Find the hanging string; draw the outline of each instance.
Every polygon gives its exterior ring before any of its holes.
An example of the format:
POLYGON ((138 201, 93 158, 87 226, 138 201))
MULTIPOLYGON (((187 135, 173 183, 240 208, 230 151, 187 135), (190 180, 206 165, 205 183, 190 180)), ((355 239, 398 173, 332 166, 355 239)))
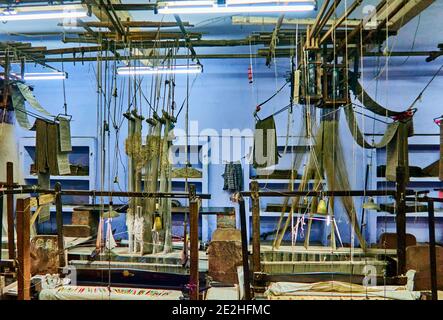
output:
MULTIPOLYGON (((62 81, 63 93, 63 97, 64 105, 63 103, 64 113, 66 117, 68 115, 67 110, 66 89, 65 84, 65 77, 63 77, 62 81)), ((61 59, 62 73, 65 74, 63 58, 63 52, 61 55, 61 59)))

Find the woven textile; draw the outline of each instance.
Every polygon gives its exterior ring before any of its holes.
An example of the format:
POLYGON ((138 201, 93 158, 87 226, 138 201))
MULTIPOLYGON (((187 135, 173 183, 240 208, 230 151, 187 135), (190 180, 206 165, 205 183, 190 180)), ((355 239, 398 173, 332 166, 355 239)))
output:
POLYGON ((260 168, 269 167, 278 164, 279 158, 278 150, 277 145, 277 139, 276 128, 273 115, 265 119, 257 121, 255 129, 254 138, 253 164, 255 168, 260 168))
POLYGON ((224 179, 224 185, 223 190, 227 190, 231 192, 239 192, 243 190, 243 171, 242 167, 240 163, 227 163, 225 166, 225 171, 223 175, 224 179))

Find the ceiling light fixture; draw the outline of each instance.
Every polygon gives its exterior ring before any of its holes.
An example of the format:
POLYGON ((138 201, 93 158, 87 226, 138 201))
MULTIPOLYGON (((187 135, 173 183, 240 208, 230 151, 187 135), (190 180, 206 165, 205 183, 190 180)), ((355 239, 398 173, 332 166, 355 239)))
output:
POLYGON ((195 74, 203 72, 202 65, 196 64, 194 65, 181 65, 169 67, 160 66, 158 67, 121 67, 117 68, 117 73, 120 75, 132 75, 155 74, 195 74))
POLYGON ((306 1, 308 0, 198 0, 194 1, 184 0, 176 0, 174 1, 158 1, 156 13, 157 12, 161 14, 178 14, 231 13, 267 13, 290 12, 312 11, 316 9, 316 0, 306 1))
POLYGON ((71 6, 67 5, 65 6, 58 6, 46 7, 40 6, 37 8, 29 7, 18 7, 13 10, 9 8, 4 10, 0 12, 0 21, 4 22, 11 21, 39 20, 59 19, 80 18, 86 17, 88 15, 87 11, 82 6, 76 5, 71 6))
POLYGON ((25 81, 42 80, 62 80, 67 78, 67 74, 64 72, 41 72, 39 73, 25 73, 23 78, 25 81))

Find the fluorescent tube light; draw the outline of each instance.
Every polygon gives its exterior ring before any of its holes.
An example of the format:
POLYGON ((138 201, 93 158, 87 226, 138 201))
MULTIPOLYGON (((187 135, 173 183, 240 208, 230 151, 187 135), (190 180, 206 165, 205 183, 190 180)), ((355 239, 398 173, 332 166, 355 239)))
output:
POLYGON ((87 17, 87 11, 78 7, 70 8, 64 5, 63 10, 61 7, 58 11, 54 10, 46 10, 42 8, 42 11, 23 12, 14 10, 15 14, 11 14, 12 11, 6 10, 0 13, 0 21, 4 22, 11 21, 37 20, 57 19, 78 18, 87 17))
POLYGON ((117 68, 117 73, 120 75, 132 75, 155 74, 194 74, 202 72, 202 65, 189 65, 191 66, 181 65, 183 66, 162 67, 164 66, 154 67, 121 67, 117 68))
POLYGON ((314 0, 309 1, 301 0, 288 0, 290 1, 277 0, 226 0, 221 5, 218 0, 198 1, 189 1, 174 1, 158 2, 157 12, 161 14, 188 14, 221 13, 266 13, 289 12, 314 11, 316 7, 316 1, 314 0))
POLYGON ((29 80, 59 80, 66 79, 67 77, 65 72, 43 72, 39 73, 25 73, 24 76, 24 80, 28 81, 29 80))

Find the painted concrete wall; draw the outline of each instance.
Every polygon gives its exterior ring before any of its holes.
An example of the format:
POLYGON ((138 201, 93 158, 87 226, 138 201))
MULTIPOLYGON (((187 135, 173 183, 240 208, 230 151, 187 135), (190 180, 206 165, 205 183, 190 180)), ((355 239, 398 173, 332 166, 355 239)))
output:
MULTIPOLYGON (((237 128, 241 130, 254 128, 253 112, 256 104, 271 96, 284 82, 289 66, 289 59, 280 59, 270 69, 265 66, 263 60, 253 61, 255 83, 251 86, 248 82, 247 73, 249 60, 203 60, 204 72, 194 80, 192 75, 190 81, 193 85, 191 90, 189 120, 198 122, 199 129, 214 129, 220 133, 225 129, 237 128)), ((400 58, 393 59, 386 72, 374 81, 374 70, 378 68, 376 59, 372 58, 364 61, 364 84, 377 101, 396 110, 403 110, 409 106, 439 66, 442 60, 429 64, 424 63, 422 58, 411 58, 405 62, 400 58)), ((96 107, 97 103, 95 67, 95 63, 65 64, 64 68, 69 72, 69 77, 66 81, 66 94, 69 113, 73 115, 72 136, 97 136, 98 128, 96 107)), ((419 109, 415 123, 416 133, 437 133, 437 128, 431 120, 443 113, 441 98, 442 78, 438 77, 417 105, 419 109)), ((343 118, 342 125, 340 129, 349 176, 352 188, 362 189, 364 185, 364 173, 366 165, 370 160, 370 152, 366 152, 355 145, 343 118)), ((58 81, 35 81, 35 95, 44 107, 54 114, 62 113, 63 109, 63 90, 62 83, 58 81)), ((212 196, 209 206, 225 206, 229 201, 229 195, 222 190, 224 163, 209 166, 209 192, 212 196)), ((289 88, 286 89, 262 109, 263 118, 289 103, 289 88)), ((350 242, 350 226, 345 216, 338 213, 337 220, 344 242, 350 242)), ((186 76, 177 76, 176 101, 179 106, 184 101, 186 89, 186 76)), ((276 116, 279 137, 286 135, 287 113, 276 116)), ((361 119, 366 132, 380 132, 383 128, 376 124, 374 128, 372 119, 361 119)), ((121 188, 125 189, 125 168, 119 160, 117 165, 112 161, 111 168, 118 168, 121 188)), ((127 128, 124 120, 120 129, 120 150, 125 166, 124 144, 127 128)), ((115 130, 111 129, 111 147, 109 151, 112 159, 115 155, 115 130)), ((325 240, 325 235, 319 229, 314 232, 313 240, 325 240)), ((419 238, 425 240, 425 226, 419 224, 417 230, 419 238)), ((119 232, 124 232, 123 217, 114 222, 119 232)), ((184 111, 178 119, 177 128, 184 128, 184 111)), ((299 110, 294 111, 294 123, 298 126, 299 110)), ((356 209, 359 215, 362 200, 357 200, 356 209)), ((127 108, 127 98, 123 97, 123 111, 127 108)), ((19 136, 29 136, 30 133, 19 130, 19 136)), ((437 231, 438 240, 443 240, 443 233, 437 231)), ((142 108, 147 114, 147 104, 142 102, 142 108)), ((145 80, 144 87, 148 90, 150 82, 145 80)), ((365 230, 372 235, 376 230, 365 230)), ((99 177, 100 164, 96 169, 99 177)), ((270 229, 274 222, 267 224, 270 229)), ((96 188, 100 188, 98 178, 96 188)), ((384 59, 378 62, 383 65, 384 59)), ((125 81, 119 77, 119 82, 125 81)), ((297 132, 295 127, 292 132, 297 132)))

